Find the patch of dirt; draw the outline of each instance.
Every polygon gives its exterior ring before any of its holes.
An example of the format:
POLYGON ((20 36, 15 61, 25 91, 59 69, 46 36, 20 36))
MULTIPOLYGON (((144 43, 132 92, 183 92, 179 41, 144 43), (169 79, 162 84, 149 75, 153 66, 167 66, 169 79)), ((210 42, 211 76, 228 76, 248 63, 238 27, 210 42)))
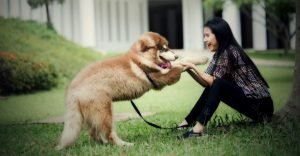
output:
MULTIPOLYGON (((114 117, 114 121, 124 121, 136 118, 140 118, 139 117, 137 113, 115 113, 114 117)), ((56 123, 63 123, 64 121, 64 117, 62 116, 58 116, 54 117, 51 117, 44 119, 31 122, 34 123, 40 123, 45 124, 45 123, 49 124, 56 123)), ((153 115, 156 113, 150 112, 145 112, 141 114, 144 116, 142 117, 153 115)))

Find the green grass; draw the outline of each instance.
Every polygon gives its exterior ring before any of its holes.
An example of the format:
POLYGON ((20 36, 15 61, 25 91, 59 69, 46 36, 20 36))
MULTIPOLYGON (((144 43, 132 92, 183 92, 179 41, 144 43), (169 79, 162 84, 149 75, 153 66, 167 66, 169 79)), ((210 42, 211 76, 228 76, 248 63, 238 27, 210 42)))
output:
MULTIPOLYGON (((0 126, 0 138, 1 142, 0 155, 142 155, 174 155, 262 155, 297 155, 300 151, 300 145, 296 135, 298 130, 292 131, 281 131, 268 124, 258 124, 254 125, 247 122, 237 123, 226 123, 219 127, 209 126, 206 130, 208 135, 201 138, 182 141, 175 138, 184 131, 158 130, 145 124, 141 119, 133 119, 128 121, 116 123, 116 128, 119 135, 122 139, 135 143, 135 147, 118 147, 110 145, 104 145, 98 144, 89 138, 86 128, 83 130, 80 137, 72 147, 59 152, 53 150, 53 148, 63 128, 63 124, 29 124, 29 120, 39 119, 50 116, 62 115, 64 111, 63 100, 64 88, 58 88, 53 90, 27 95, 12 96, 5 100, 0 100, 0 119, 2 124, 0 126), (17 121, 21 122, 25 121, 28 124, 11 124, 17 121)), ((142 112, 150 111, 157 113, 146 119, 163 126, 171 126, 181 121, 191 108, 201 93, 203 88, 196 84, 187 74, 183 74, 182 78, 177 84, 167 87, 161 91, 151 91, 135 101, 142 112)), ((283 68, 259 67, 271 86, 271 91, 275 104, 275 109, 277 110, 284 105, 290 93, 292 83, 292 68, 283 68)), ((217 110, 216 115, 223 117, 227 114, 231 117, 237 119, 238 113, 222 103, 217 110)), ((128 102, 119 102, 114 105, 114 112, 135 112, 128 102)))
POLYGON ((62 77, 68 79, 72 77, 84 66, 94 61, 108 57, 115 55, 111 54, 106 55, 98 53, 94 50, 87 48, 83 48, 76 44, 63 38, 63 37, 56 34, 55 32, 47 30, 46 25, 41 25, 34 22, 23 22, 19 20, 13 19, 4 19, 0 16, 0 52, 6 52, 17 53, 25 56, 31 59, 41 61, 46 61, 54 65, 59 71, 62 77))
MULTIPOLYGON (((38 92, 31 94, 8 96, 7 99, 0 100, 0 124, 27 122, 45 118, 51 116, 56 116, 64 114, 64 99, 65 85, 48 91, 38 92)), ((174 112, 178 115, 182 116, 186 114, 201 94, 203 88, 196 83, 188 74, 184 73, 180 81, 172 86, 167 87, 160 91, 149 91, 140 98, 135 101, 142 111, 157 112, 163 113, 174 112)), ((269 83, 270 85, 270 91, 275 104, 275 110, 277 110, 283 106, 290 95, 292 84, 292 68, 284 68, 260 67, 261 71, 269 83)), ((116 102, 114 106, 115 112, 134 112, 134 111, 129 102, 125 101, 126 102, 116 102)), ((219 105, 218 114, 222 116, 226 114, 234 114, 233 110, 224 105, 219 105)), ((179 121, 179 117, 177 121, 179 121)))
POLYGON ((290 61, 294 61, 295 59, 295 51, 291 50, 291 51, 288 52, 290 53, 284 54, 285 53, 281 50, 275 50, 259 51, 249 51, 249 49, 247 53, 250 57, 255 58, 270 60, 275 60, 290 61))
MULTIPOLYGON (((58 87, 48 91, 35 92, 31 94, 15 95, 0 99, 0 155, 152 155, 274 155, 299 155, 300 149, 298 129, 290 130, 279 129, 270 124, 252 124, 246 121, 225 123, 217 127, 210 125, 206 128, 207 136, 197 139, 183 140, 177 140, 175 136, 180 135, 183 131, 160 130, 147 126, 140 118, 116 123, 116 129, 120 137, 127 141, 136 143, 134 147, 119 147, 111 145, 101 145, 90 139, 86 129, 83 130, 80 137, 72 147, 61 151, 55 151, 54 147, 62 131, 63 124, 30 124, 31 121, 42 119, 53 116, 64 115, 64 93, 67 82, 79 69, 89 63, 98 59, 103 59, 113 55, 102 55, 90 49, 82 48, 73 43, 66 40, 52 32, 47 31, 45 27, 32 22, 21 22, 17 20, 4 20, 0 18, 0 51, 6 51, 20 53, 37 59, 46 60, 55 64, 62 73, 68 72, 62 76, 62 82, 58 87)), ((172 126, 183 119, 200 95, 203 90, 191 77, 184 73, 180 81, 174 85, 165 88, 161 91, 150 91, 135 101, 142 112, 156 112, 153 116, 145 117, 149 120, 163 126, 172 126)), ((275 105, 275 110, 279 110, 286 102, 290 94, 293 80, 293 67, 269 67, 259 66, 260 70, 269 83, 271 92, 275 105)), ((239 113, 221 103, 215 114, 223 118, 227 115, 238 120, 239 113)), ((114 112, 135 112, 128 101, 114 103, 114 112)), ((270 58, 277 58, 274 56, 266 56, 270 58)), ((201 66, 203 70, 207 66, 201 66)))
POLYGON ((300 148, 297 131, 280 131, 268 125, 234 124, 232 126, 210 129, 207 136, 198 139, 182 140, 177 140, 176 136, 182 133, 181 131, 170 131, 154 129, 149 127, 142 122, 137 120, 132 120, 117 124, 119 135, 124 139, 135 143, 134 147, 120 147, 109 145, 99 145, 89 138, 86 131, 82 132, 80 138, 75 145, 65 150, 59 151, 54 151, 53 148, 62 129, 62 125, 49 124, 45 125, 13 125, 5 127, 3 126, 0 127, 0 140, 1 146, 0 151, 1 155, 150 155, 189 155, 193 156, 202 155, 263 155, 298 155, 300 148))

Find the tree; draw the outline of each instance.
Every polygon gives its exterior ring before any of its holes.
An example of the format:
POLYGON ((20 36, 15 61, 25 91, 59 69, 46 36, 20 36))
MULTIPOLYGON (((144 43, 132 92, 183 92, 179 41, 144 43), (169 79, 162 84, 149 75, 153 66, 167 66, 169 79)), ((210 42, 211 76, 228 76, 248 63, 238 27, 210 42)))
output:
MULTIPOLYGON (((296 34, 296 30, 290 33, 289 24, 293 19, 293 16, 291 16, 295 13, 296 9, 295 4, 296 0, 233 0, 239 7, 241 11, 242 12, 249 17, 253 18, 252 17, 251 13, 255 11, 250 7, 244 7, 254 4, 256 4, 264 9, 267 17, 263 17, 266 19, 266 29, 271 33, 281 42, 284 47, 284 53, 286 54, 290 48, 290 44, 291 40, 295 35, 296 34)), ((218 10, 222 9, 223 5, 226 0, 207 0, 204 2, 206 6, 211 6, 215 9, 218 10)), ((254 20, 254 22, 260 22, 255 20, 254 20)), ((264 16, 266 15, 262 15, 260 16, 264 16)))
POLYGON ((294 76, 293 89, 288 101, 281 110, 280 110, 275 114, 276 120, 282 123, 290 123, 290 121, 296 121, 293 123, 299 123, 300 119, 300 1, 298 0, 296 2, 296 44, 295 61, 294 76))
POLYGON ((53 3, 55 1, 59 2, 61 4, 65 1, 63 0, 27 0, 28 5, 29 4, 32 9, 37 9, 35 8, 42 7, 43 5, 47 6, 44 8, 46 8, 47 22, 47 28, 50 29, 54 30, 54 28, 52 24, 49 10, 49 4, 53 3))

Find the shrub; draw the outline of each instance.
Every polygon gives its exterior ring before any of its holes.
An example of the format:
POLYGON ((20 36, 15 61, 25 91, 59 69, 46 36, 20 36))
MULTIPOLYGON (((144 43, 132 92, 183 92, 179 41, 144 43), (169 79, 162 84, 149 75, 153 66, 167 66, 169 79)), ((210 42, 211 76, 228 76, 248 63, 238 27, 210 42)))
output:
POLYGON ((23 56, 14 53, 4 52, 0 52, 0 94, 4 95, 16 93, 16 94, 21 93, 26 93, 38 90, 44 90, 49 89, 57 85, 58 81, 58 76, 57 71, 54 66, 46 62, 35 62, 23 56))

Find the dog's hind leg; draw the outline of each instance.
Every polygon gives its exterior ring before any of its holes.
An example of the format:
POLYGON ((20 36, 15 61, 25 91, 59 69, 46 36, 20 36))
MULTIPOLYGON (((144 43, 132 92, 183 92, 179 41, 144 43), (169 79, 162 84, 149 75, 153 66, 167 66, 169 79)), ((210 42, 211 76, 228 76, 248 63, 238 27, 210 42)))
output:
POLYGON ((107 143, 107 141, 105 142, 106 141, 102 139, 100 131, 95 127, 90 126, 89 133, 90 137, 95 141, 99 143, 107 143))
POLYGON ((94 110, 93 117, 95 119, 91 120, 93 121, 92 126, 93 126, 91 130, 97 133, 96 135, 94 134, 96 140, 100 138, 103 143, 110 143, 118 145, 132 145, 134 144, 130 143, 124 141, 118 137, 114 129, 113 113, 112 106, 112 101, 110 100, 103 100, 103 95, 102 98, 101 103, 96 104, 93 109, 94 110), (96 105, 97 108, 95 108, 96 105))
POLYGON ((69 108, 68 108, 65 116, 64 127, 62 135, 58 144, 55 148, 56 150, 60 150, 69 146, 73 144, 79 136, 81 130, 82 122, 83 122, 82 115, 78 107, 77 103, 75 103, 75 99, 72 104, 68 103, 69 104, 69 108))

